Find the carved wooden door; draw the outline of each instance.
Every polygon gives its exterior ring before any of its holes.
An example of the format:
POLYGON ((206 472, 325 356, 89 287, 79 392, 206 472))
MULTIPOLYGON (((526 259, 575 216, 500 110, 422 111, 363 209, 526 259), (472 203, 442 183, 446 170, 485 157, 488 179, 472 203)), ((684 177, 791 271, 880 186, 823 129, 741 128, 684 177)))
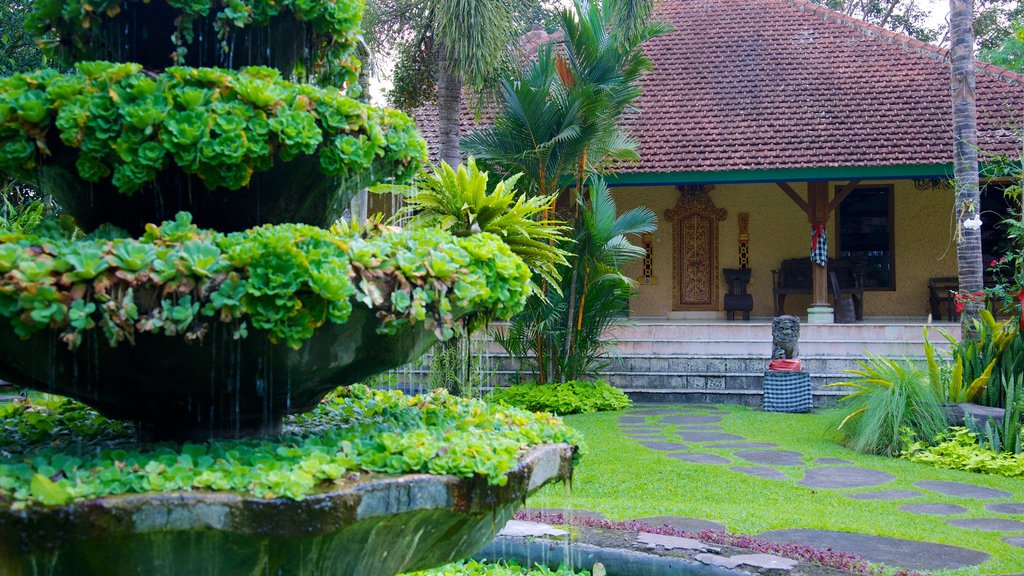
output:
POLYGON ((714 311, 720 309, 719 286, 718 223, 726 218, 726 211, 715 206, 708 195, 711 187, 681 187, 681 196, 676 206, 665 214, 666 218, 673 222, 674 253, 673 290, 673 310, 684 311, 714 311))

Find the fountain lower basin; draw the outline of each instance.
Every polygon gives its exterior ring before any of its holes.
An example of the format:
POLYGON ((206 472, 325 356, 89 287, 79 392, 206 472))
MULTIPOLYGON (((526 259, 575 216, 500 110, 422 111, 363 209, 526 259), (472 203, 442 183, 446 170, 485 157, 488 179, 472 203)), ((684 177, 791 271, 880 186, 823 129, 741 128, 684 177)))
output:
POLYGON ((0 573, 12 576, 173 576, 249 576, 253 575, 296 576, 382 576, 440 565, 471 555, 486 545, 531 492, 552 481, 570 478, 574 448, 565 444, 547 444, 528 449, 503 486, 489 486, 485 478, 417 474, 397 476, 362 474, 334 490, 313 495, 300 500, 245 497, 229 493, 184 492, 163 494, 114 496, 58 507, 31 506, 19 511, 10 507, 0 510, 0 573))

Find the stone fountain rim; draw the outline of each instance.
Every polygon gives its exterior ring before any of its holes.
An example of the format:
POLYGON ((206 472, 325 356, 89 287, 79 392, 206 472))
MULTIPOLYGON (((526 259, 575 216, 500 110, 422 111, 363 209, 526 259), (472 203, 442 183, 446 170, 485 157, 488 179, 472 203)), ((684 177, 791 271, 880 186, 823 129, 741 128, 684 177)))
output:
POLYGON ((474 487, 487 485, 483 476, 464 477, 418 473, 395 475, 360 472, 359 478, 336 489, 310 494, 300 501, 284 497, 267 499, 230 492, 185 491, 111 495, 60 506, 31 505, 19 510, 8 506, 0 508, 0 518, 6 523, 29 524, 71 521, 77 517, 90 534, 81 534, 73 527, 59 532, 62 538, 93 537, 128 531, 133 534, 182 530, 223 530, 241 534, 257 534, 261 536, 308 536, 332 532, 362 520, 422 510, 450 510, 460 512, 482 512, 515 500, 525 500, 527 495, 552 480, 571 477, 575 446, 565 443, 530 446, 520 458, 517 466, 508 472, 506 485, 486 487, 486 492, 497 493, 496 497, 474 497, 474 487), (254 518, 278 515, 283 508, 311 519, 301 527, 302 533, 296 535, 296 526, 290 523, 261 525, 254 518))

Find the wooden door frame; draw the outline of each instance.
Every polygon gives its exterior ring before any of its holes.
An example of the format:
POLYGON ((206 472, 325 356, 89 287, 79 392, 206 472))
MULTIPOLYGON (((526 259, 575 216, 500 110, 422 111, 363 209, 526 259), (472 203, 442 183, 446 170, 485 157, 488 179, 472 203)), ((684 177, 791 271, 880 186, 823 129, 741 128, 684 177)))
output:
POLYGON ((720 294, 719 231, 719 223, 727 218, 727 210, 716 207, 709 194, 715 187, 708 185, 703 186, 678 186, 680 195, 675 206, 665 211, 664 215, 666 220, 672 222, 673 230, 673 282, 672 311, 718 311, 722 309, 720 294), (693 216, 697 216, 708 220, 712 229, 710 264, 711 270, 709 292, 710 303, 705 304, 682 304, 681 282, 682 278, 682 237, 681 224, 684 219, 693 216))

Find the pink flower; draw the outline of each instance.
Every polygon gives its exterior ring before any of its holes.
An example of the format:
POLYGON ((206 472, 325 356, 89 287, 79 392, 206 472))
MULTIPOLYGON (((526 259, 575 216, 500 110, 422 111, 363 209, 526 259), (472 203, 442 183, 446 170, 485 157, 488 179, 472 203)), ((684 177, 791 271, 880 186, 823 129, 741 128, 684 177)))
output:
POLYGON ((994 259, 989 263, 990 268, 991 267, 994 267, 1000 262, 994 259))

